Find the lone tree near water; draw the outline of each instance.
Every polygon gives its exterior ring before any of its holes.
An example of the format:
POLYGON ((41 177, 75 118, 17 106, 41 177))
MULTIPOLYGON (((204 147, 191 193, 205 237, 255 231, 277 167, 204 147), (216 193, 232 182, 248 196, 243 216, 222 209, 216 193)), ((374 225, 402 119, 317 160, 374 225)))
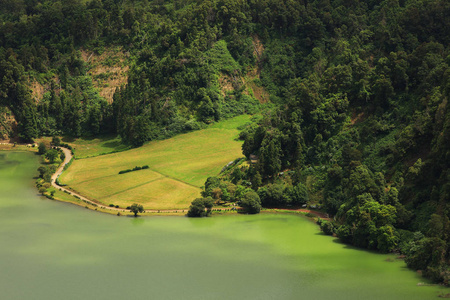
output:
POLYGON ((137 217, 137 214, 140 213, 144 212, 144 209, 142 205, 138 204, 134 203, 136 204, 132 204, 130 208, 130 211, 133 212, 135 217, 137 217))

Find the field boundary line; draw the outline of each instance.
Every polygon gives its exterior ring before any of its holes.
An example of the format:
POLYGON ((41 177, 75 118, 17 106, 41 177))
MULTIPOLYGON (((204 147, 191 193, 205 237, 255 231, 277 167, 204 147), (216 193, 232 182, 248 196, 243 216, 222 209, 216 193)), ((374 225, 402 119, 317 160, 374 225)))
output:
POLYGON ((159 174, 164 177, 177 181, 190 186, 193 187, 197 188, 201 188, 201 186, 197 186, 193 184, 187 182, 177 178, 175 178, 169 175, 162 173, 161 172, 156 170, 149 166, 149 168, 148 169, 158 174, 159 174))
MULTIPOLYGON (((84 180, 80 182, 74 182, 71 184, 82 184, 86 182, 92 181, 92 179, 86 179, 88 180, 84 180)), ((115 176, 117 174, 111 174, 113 175, 108 175, 100 177, 95 178, 97 179, 102 179, 115 176)))
POLYGON ((114 196, 122 193, 136 188, 144 186, 153 182, 155 182, 161 180, 165 178, 164 176, 157 178, 137 185, 120 191, 113 193, 112 194, 97 198, 100 199, 104 199, 108 197, 114 196))

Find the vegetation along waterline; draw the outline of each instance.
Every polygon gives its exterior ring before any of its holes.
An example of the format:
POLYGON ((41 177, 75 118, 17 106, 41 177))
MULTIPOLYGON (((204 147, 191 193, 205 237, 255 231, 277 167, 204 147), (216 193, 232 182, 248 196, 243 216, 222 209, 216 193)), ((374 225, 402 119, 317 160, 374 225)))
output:
MULTIPOLYGON (((320 224, 323 231, 350 245, 378 251, 402 253, 408 266, 436 282, 448 285, 450 277, 450 170, 450 112, 448 101, 450 94, 450 2, 446 0, 295 1, 275 0, 251 1, 173 1, 139 0, 131 1, 83 0, 63 1, 43 0, 39 1, 3 1, 0 7, 0 139, 12 142, 33 144, 40 137, 63 137, 63 143, 84 142, 79 158, 106 153, 111 154, 73 161, 61 181, 105 206, 131 207, 134 203, 156 209, 160 204, 176 210, 192 206, 194 215, 207 215, 216 207, 241 207, 250 213, 257 213, 263 208, 321 207, 331 218, 320 224), (170 153, 170 143, 180 142, 187 135, 184 146, 188 149, 195 138, 211 139, 220 149, 230 145, 227 161, 222 161, 203 148, 197 160, 184 155, 158 159, 156 150, 153 163, 123 158, 130 163, 120 166, 113 160, 129 151, 140 158, 151 146, 165 154, 170 153), (229 141, 229 136, 207 135, 210 126, 244 114, 259 115, 239 133, 240 141, 229 141), (91 186, 72 177, 78 168, 96 176, 91 186), (119 171, 147 165, 149 169, 117 175, 119 171), (111 172, 96 161, 119 166, 111 172), (231 156, 231 148, 236 146, 236 155, 231 156)), ((51 149, 44 159, 50 170, 61 158, 57 149, 51 149)), ((42 192, 49 173, 43 170, 42 192)), ((66 197, 66 193, 56 190, 54 196, 66 197)), ((193 146, 207 145, 200 141, 193 146)))
POLYGON ((75 160, 69 169, 60 176, 59 181, 92 200, 105 205, 114 204, 124 208, 136 202, 143 205, 146 210, 188 209, 191 201, 200 195, 200 187, 207 177, 219 173, 222 167, 240 155, 241 142, 234 140, 238 135, 238 127, 250 121, 250 116, 241 116, 212 125, 205 129, 181 135, 162 141, 153 141, 139 148, 122 152, 75 160), (141 166, 145 165, 149 166, 136 172, 118 173, 132 166, 141 166))
POLYGON ((292 215, 232 215, 208 218, 162 217, 145 218, 117 217, 67 205, 38 196, 31 177, 38 166, 37 156, 29 152, 0 152, 0 242, 0 258, 2 299, 117 299, 150 297, 160 299, 236 299, 388 299, 436 299, 449 289, 434 285, 414 272, 405 269, 404 262, 393 255, 383 255, 350 247, 320 233, 316 225, 307 219, 292 215))

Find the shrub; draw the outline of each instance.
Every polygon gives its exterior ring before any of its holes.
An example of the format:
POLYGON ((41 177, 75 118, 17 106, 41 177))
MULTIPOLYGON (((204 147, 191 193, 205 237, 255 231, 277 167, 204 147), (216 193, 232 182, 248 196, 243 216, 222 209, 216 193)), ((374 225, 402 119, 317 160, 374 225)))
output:
POLYGON ((42 143, 39 143, 38 149, 38 153, 41 155, 45 154, 47 150, 45 144, 41 142, 42 143))
POLYGON ((320 225, 320 227, 323 233, 327 235, 333 235, 335 228, 333 223, 328 221, 322 221, 320 225))
POLYGON ((52 144, 55 146, 59 146, 61 145, 61 141, 59 137, 54 136, 52 139, 52 144))
POLYGON ((149 167, 150 166, 146 165, 141 167, 137 166, 136 166, 132 169, 128 169, 119 171, 118 175, 119 174, 124 174, 130 172, 136 171, 144 169, 148 169, 149 167))
POLYGON ((261 202, 260 198, 256 192, 252 190, 248 190, 244 195, 243 198, 239 201, 239 205, 243 207, 246 212, 252 214, 256 214, 260 212, 261 208, 261 202))
POLYGON ((202 217, 209 216, 211 213, 213 205, 213 201, 212 198, 208 197, 209 198, 198 198, 193 201, 192 202, 190 207, 188 213, 187 212, 188 217, 202 217), (206 212, 205 210, 206 207, 206 212))

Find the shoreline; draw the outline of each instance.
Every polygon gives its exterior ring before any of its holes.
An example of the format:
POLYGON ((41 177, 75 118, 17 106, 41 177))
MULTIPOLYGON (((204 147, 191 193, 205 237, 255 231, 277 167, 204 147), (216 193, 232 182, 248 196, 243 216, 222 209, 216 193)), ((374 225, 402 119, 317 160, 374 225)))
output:
MULTIPOLYGON (((135 216, 129 209, 121 208, 111 207, 88 198, 71 189, 69 186, 61 186, 56 183, 59 176, 64 172, 64 168, 74 157, 69 149, 62 147, 58 147, 65 153, 65 158, 56 171, 51 177, 51 185, 57 192, 53 197, 52 197, 46 193, 42 195, 48 199, 83 207, 87 209, 112 215, 125 216, 135 216), (68 195, 71 199, 64 199, 57 193, 60 192, 68 195)), ((311 218, 319 218, 329 220, 326 214, 322 212, 308 209, 292 208, 262 208, 261 213, 296 213, 304 215, 311 214, 315 216, 311 218)), ((175 209, 144 209, 144 212, 139 214, 141 217, 156 216, 186 216, 189 207, 185 208, 175 209)), ((5 143, 0 143, 0 151, 20 151, 37 153, 37 147, 31 144, 5 143)), ((212 215, 236 214, 240 214, 240 212, 232 208, 218 207, 213 207, 212 215)))

